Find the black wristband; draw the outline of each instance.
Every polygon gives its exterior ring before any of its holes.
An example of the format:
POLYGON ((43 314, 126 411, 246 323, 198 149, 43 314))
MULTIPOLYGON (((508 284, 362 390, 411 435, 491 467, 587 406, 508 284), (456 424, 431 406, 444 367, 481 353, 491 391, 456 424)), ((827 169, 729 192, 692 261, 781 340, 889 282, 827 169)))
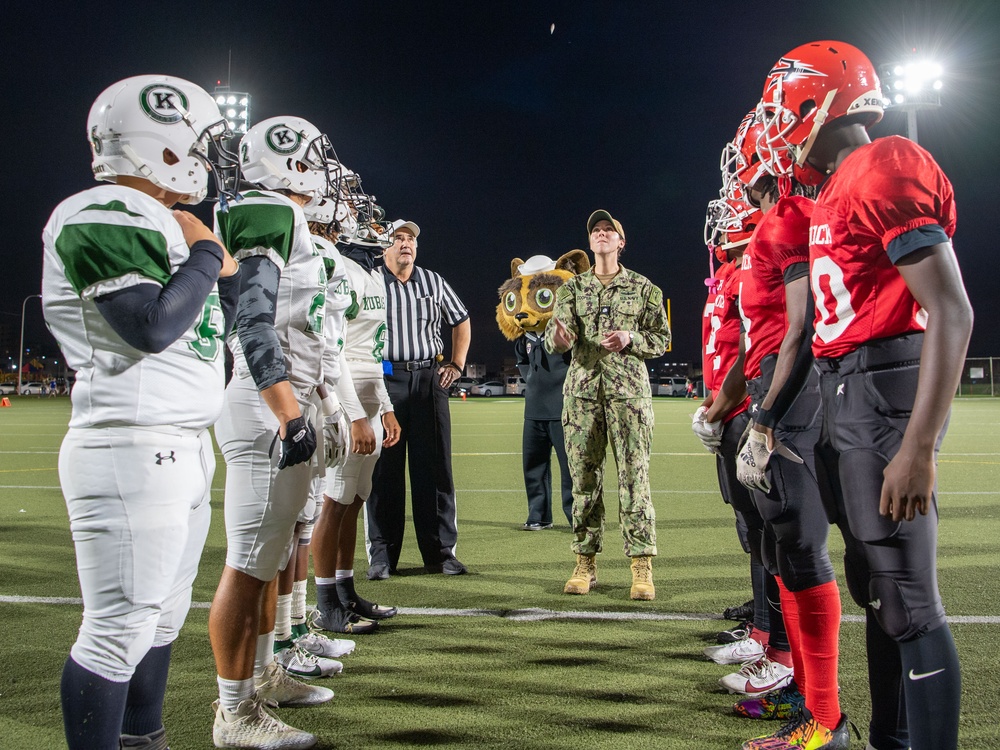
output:
POLYGON ((762 408, 754 415, 753 422, 759 425, 773 430, 778 421, 771 411, 762 408))
POLYGON ((458 364, 453 361, 449 361, 442 366, 447 367, 452 367, 456 369, 460 374, 464 374, 464 367, 460 367, 458 364))

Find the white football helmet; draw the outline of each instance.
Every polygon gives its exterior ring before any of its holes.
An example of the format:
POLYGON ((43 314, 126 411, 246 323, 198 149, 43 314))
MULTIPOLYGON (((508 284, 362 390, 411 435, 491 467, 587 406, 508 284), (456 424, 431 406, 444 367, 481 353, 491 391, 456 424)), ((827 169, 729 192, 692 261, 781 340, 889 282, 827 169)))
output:
POLYGON ((93 155, 93 170, 96 180, 114 182, 117 176, 134 176, 144 178, 164 189, 182 196, 181 202, 191 204, 201 202, 207 194, 209 173, 213 172, 218 185, 219 172, 211 161, 209 150, 213 143, 217 151, 223 150, 222 139, 232 135, 212 96, 195 84, 176 77, 161 75, 143 75, 125 79, 110 86, 97 97, 88 116, 87 130, 93 155))
POLYGON ((240 141, 239 159, 240 169, 245 180, 271 190, 285 189, 297 194, 308 196, 315 202, 339 193, 339 175, 331 173, 329 165, 338 163, 330 139, 307 120, 292 116, 271 117, 252 126, 240 141))
POLYGON ((386 249, 392 245, 392 239, 389 222, 385 219, 385 210, 376 203, 375 197, 367 194, 361 186, 361 178, 357 173, 343 166, 342 194, 343 198, 336 217, 341 227, 342 240, 360 246, 386 249))

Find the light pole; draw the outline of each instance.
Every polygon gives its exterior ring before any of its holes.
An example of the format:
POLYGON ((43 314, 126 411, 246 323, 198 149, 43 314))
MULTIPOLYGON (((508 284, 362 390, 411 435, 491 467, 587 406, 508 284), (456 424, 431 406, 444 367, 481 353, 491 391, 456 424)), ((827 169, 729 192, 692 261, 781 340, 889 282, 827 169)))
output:
POLYGON ((18 384, 17 391, 19 396, 21 394, 23 366, 24 338, 24 329, 26 308, 26 304, 30 299, 35 298, 41 299, 42 294, 34 294, 27 297, 23 300, 22 305, 21 326, 19 352, 18 379, 18 384))
POLYGON ((932 61, 912 58, 905 61, 880 66, 879 73, 883 88, 883 95, 886 102, 886 109, 903 109, 907 115, 906 136, 915 143, 918 143, 916 111, 920 109, 937 108, 941 106, 940 93, 943 86, 941 65, 932 61))

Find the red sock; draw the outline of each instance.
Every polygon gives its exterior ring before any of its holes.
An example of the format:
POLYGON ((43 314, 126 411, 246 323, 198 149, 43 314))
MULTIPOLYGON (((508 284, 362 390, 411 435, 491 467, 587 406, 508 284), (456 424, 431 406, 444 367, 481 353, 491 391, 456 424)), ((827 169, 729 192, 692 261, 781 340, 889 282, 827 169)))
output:
POLYGON ((799 621, 798 626, 803 658, 808 676, 809 691, 806 695, 806 706, 817 721, 829 730, 835 728, 841 719, 838 690, 838 665, 841 606, 839 591, 835 580, 827 583, 794 593, 798 608, 799 621))
POLYGON ((794 669, 793 659, 790 651, 779 650, 775 648, 768 646, 765 651, 765 654, 769 660, 776 662, 786 667, 794 669))
POLYGON ((753 639, 759 643, 766 648, 769 643, 769 639, 770 635, 769 632, 762 631, 755 628, 752 632, 751 637, 753 639))
POLYGON ((801 651, 801 640, 799 630, 799 617, 798 606, 793 594, 785 587, 780 577, 774 576, 779 588, 782 616, 790 649, 795 681, 800 692, 805 696, 807 681, 806 671, 801 651))

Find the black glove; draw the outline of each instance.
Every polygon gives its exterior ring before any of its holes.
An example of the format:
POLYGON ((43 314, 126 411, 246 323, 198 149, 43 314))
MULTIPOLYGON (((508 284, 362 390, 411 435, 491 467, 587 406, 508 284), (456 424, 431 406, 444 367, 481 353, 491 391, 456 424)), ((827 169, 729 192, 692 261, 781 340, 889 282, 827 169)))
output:
POLYGON ((311 422, 307 422, 304 416, 300 416, 289 421, 286 425, 286 435, 284 439, 280 439, 280 450, 278 464, 278 470, 308 461, 316 450, 317 444, 317 438, 315 430, 311 422))

